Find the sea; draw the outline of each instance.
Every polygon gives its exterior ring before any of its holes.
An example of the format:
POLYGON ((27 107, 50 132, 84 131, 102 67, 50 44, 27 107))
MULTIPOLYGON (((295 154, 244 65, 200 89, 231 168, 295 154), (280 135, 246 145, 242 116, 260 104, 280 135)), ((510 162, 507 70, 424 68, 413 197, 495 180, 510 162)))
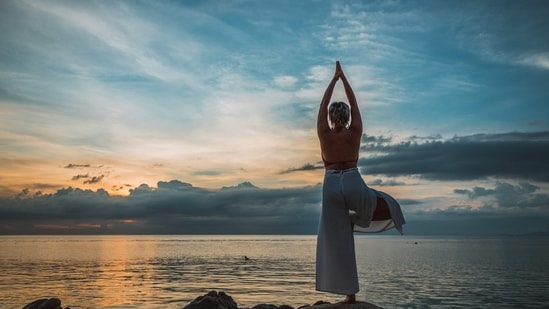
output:
MULTIPOLYGON (((264 235, 132 236, 0 236, 0 309, 21 308, 32 300, 53 297, 61 299, 63 307, 78 308, 182 308, 197 297, 213 290, 228 293, 241 308, 250 308, 257 304, 289 305, 295 308, 318 301, 337 302, 343 300, 342 296, 315 291, 315 257, 316 235, 296 236, 264 235)), ((375 304, 384 308, 549 308, 549 236, 454 237, 436 236, 354 235, 360 288, 357 299, 375 304)))

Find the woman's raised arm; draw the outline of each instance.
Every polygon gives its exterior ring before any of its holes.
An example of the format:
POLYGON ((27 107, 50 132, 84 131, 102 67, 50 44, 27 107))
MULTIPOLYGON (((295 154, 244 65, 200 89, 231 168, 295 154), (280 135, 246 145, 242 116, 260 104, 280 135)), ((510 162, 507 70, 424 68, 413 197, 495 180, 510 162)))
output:
POLYGON ((325 92, 321 102, 318 114, 317 123, 317 133, 319 136, 324 133, 330 130, 330 126, 329 126, 327 118, 328 114, 328 106, 330 102, 335 85, 340 77, 341 71, 337 69, 339 66, 339 62, 336 62, 336 71, 332 79, 325 92))
POLYGON ((348 102, 350 106, 351 110, 351 122, 349 130, 355 131, 362 136, 363 125, 362 127, 362 120, 357 101, 354 93, 347 79, 340 66, 339 62, 337 62, 336 67, 336 71, 339 71, 339 75, 344 87, 348 102))

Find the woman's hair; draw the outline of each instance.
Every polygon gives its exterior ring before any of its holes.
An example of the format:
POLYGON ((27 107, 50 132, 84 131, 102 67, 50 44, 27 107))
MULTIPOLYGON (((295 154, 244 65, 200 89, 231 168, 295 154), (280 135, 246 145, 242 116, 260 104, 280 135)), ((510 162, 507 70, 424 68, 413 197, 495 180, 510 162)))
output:
POLYGON ((348 105, 346 103, 342 102, 334 102, 330 104, 329 109, 329 118, 331 123, 335 126, 341 126, 345 127, 347 126, 350 119, 350 109, 348 105))

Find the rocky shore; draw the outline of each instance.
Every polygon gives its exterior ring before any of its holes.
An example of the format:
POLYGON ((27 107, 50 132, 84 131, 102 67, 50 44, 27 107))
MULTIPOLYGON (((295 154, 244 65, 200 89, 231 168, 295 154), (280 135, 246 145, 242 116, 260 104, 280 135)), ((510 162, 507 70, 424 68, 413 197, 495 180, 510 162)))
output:
MULTIPOLYGON (((382 308, 370 303, 357 301, 355 304, 335 303, 331 303, 320 301, 310 305, 301 306, 297 308, 287 305, 261 304, 256 305, 250 308, 239 307, 232 297, 223 292, 212 291, 204 295, 200 296, 182 308, 183 309, 382 309, 382 308)), ((63 309, 61 301, 57 298, 51 298, 36 300, 24 306, 23 309, 63 309)), ((70 309, 70 307, 65 307, 64 309, 70 309)))

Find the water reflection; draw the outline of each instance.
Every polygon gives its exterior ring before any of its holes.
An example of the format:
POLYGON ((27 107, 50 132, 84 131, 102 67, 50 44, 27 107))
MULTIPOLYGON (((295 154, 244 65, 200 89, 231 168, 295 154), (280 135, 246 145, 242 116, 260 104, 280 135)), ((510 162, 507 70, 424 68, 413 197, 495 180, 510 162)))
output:
POLYGON ((168 305, 178 308, 210 290, 222 290, 235 297, 240 306, 256 304, 260 302, 306 304, 318 300, 318 294, 314 295, 314 264, 311 264, 314 241, 310 238, 291 237, 287 239, 270 239, 266 237, 238 237, 231 239, 212 237, 192 237, 170 236, 160 237, 112 236, 106 237, 72 236, 30 238, 24 237, 5 239, 1 242, 1 267, 5 270, 0 288, 18 292, 0 296, 2 308, 19 308, 28 301, 38 298, 56 296, 62 299, 63 305, 75 308, 106 308, 110 307, 141 308, 156 308, 168 305), (245 260, 244 255, 250 256, 250 260, 245 260), (303 292, 310 296, 303 298, 303 292))
POLYGON ((358 243, 357 257, 359 265, 362 289, 368 291, 366 297, 376 300, 377 305, 400 308, 416 308, 421 305, 427 308, 547 308, 549 304, 549 286, 546 255, 548 254, 547 239, 507 238, 472 238, 423 238, 416 244, 396 239, 385 239, 383 243, 367 238, 358 243))
MULTIPOLYGON (((340 297, 314 291, 314 270, 315 236, 59 236, 42 237, 0 237, 0 308, 18 308, 36 298, 58 296, 64 305, 74 308, 180 308, 198 296, 213 290, 222 290, 233 296, 240 307, 250 307, 259 303, 288 304, 295 306, 312 303, 318 300, 337 301, 340 297)), ((356 237, 357 259, 361 289, 357 297, 388 308, 518 308, 549 308, 549 268, 547 238, 530 239, 488 238, 414 238, 382 237, 356 237)))

